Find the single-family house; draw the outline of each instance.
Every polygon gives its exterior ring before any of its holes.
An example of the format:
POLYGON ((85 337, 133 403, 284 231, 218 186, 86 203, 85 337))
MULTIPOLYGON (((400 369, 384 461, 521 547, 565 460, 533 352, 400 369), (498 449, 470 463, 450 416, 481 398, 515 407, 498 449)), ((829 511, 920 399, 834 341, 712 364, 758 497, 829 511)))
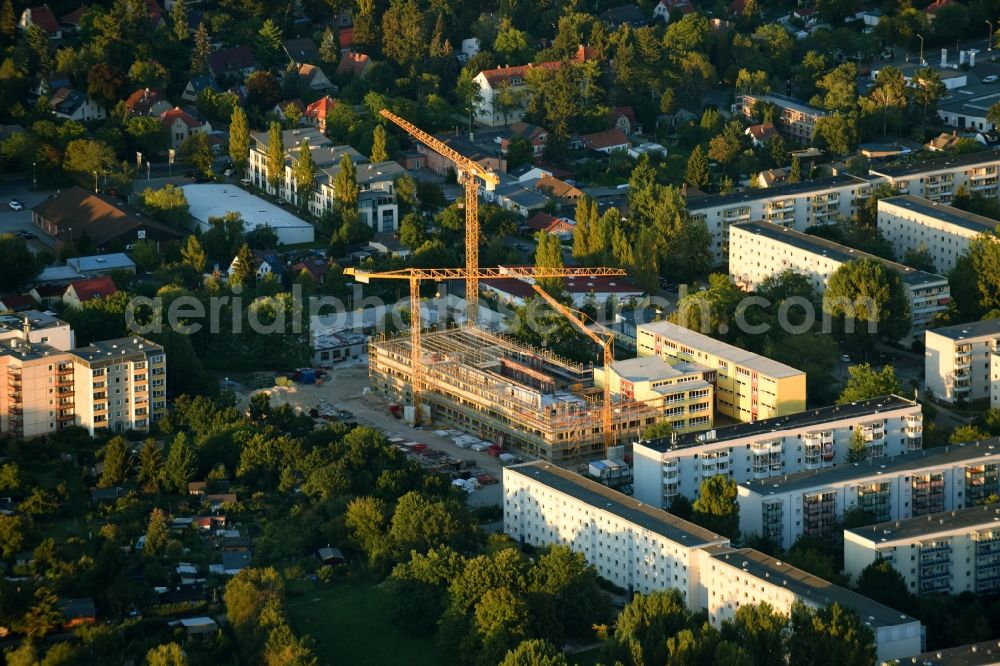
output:
POLYGON ((55 116, 68 120, 83 122, 95 120, 104 120, 107 116, 107 111, 87 94, 67 87, 63 87, 55 91, 48 100, 55 116))
MULTIPOLYGON (((260 280, 272 274, 276 277, 280 278, 284 269, 284 264, 278 254, 275 250, 262 250, 253 252, 253 257, 256 279, 260 280)), ((231 277, 235 272, 239 263, 239 257, 236 255, 233 259, 226 273, 231 277)))
POLYGON ((764 188, 771 187, 787 180, 787 174, 785 170, 780 168, 762 170, 756 177, 755 182, 757 187, 764 188))
POLYGON ((950 133, 941 133, 923 145, 929 152, 944 152, 954 150, 959 141, 964 138, 957 135, 957 132, 954 131, 950 133))
POLYGON ((647 19, 641 8, 633 4, 629 4, 610 8, 605 11, 599 16, 600 20, 608 26, 615 29, 624 25, 629 25, 634 28, 646 25, 647 19))
POLYGON ((18 26, 22 32, 26 32, 31 26, 37 26, 43 30, 51 40, 59 40, 62 36, 62 30, 54 14, 48 4, 25 9, 22 13, 18 22, 18 26))
POLYGON ((770 123, 763 123, 749 126, 743 133, 750 138, 753 145, 758 148, 764 146, 774 139, 779 138, 780 134, 774 124, 770 123))
POLYGON ((562 206, 572 205, 583 196, 584 192, 574 185, 550 176, 543 176, 534 182, 534 188, 541 193, 549 197, 557 200, 562 206))
POLYGON ((294 98, 296 99, 278 101, 272 110, 277 116, 283 120, 287 120, 290 113, 297 112, 298 117, 301 117, 304 108, 304 104, 300 98, 294 98), (294 109, 290 109, 289 107, 294 107, 294 109))
POLYGON ((188 494, 192 496, 204 496, 208 487, 208 481, 193 481, 188 483, 188 494))
POLYGON ((243 80, 257 69, 257 63, 249 47, 245 46, 237 46, 213 52, 208 57, 210 70, 215 77, 232 76, 243 80))
POLYGON ((539 157, 543 155, 545 147, 547 143, 548 133, 544 128, 528 123, 522 121, 518 121, 511 124, 510 129, 510 135, 501 138, 501 151, 505 156, 509 149, 511 140, 515 137, 519 137, 524 139, 531 145, 532 155, 539 157))
POLYGON ((78 307, 84 302, 92 300, 105 298, 114 295, 118 290, 110 276, 101 276, 76 281, 71 283, 66 289, 63 296, 63 301, 67 306, 78 307))
POLYGON ((166 98, 160 90, 148 88, 143 88, 134 92, 125 102, 125 107, 131 115, 140 116, 152 116, 157 117, 174 107, 166 98))
POLYGON ((527 218, 531 213, 542 209, 549 204, 550 199, 536 191, 528 188, 518 182, 497 188, 495 192, 495 201, 501 208, 514 212, 522 217, 527 218))
POLYGON ((402 258, 410 257, 413 253, 411 249, 405 246, 394 236, 390 234, 380 234, 369 241, 368 245, 371 249, 380 254, 387 257, 402 258))
POLYGON ((196 134, 208 134, 212 132, 211 124, 207 120, 202 121, 178 107, 173 108, 162 113, 159 118, 164 130, 168 133, 171 147, 176 151, 189 138, 196 134))
POLYGON ((313 63, 321 61, 319 51, 314 41, 308 37, 283 40, 282 45, 290 61, 297 64, 313 63))
POLYGON ((62 301, 62 297, 65 292, 66 284, 43 284, 34 286, 29 293, 36 302, 45 305, 52 305, 62 301))
POLYGON ((316 91, 326 91, 335 89, 333 85, 320 67, 312 64, 299 64, 297 71, 300 81, 310 89, 316 91))
POLYGON ((527 219, 525 224, 534 232, 543 232, 557 236, 562 240, 566 240, 572 237, 575 222, 569 218, 563 217, 557 217, 544 212, 538 212, 527 219))
POLYGON ((339 548, 328 546, 317 550, 317 557, 322 564, 332 566, 345 563, 346 559, 343 553, 339 548))
POLYGON ((29 294, 22 294, 14 293, 0 297, 0 311, 9 312, 16 312, 33 309, 38 306, 38 302, 29 294))
POLYGON ((235 504, 238 500, 236 493, 217 493, 215 494, 209 494, 204 496, 204 501, 208 503, 210 510, 214 513, 219 511, 224 505, 231 504, 235 504))
POLYGON ((290 269, 293 275, 297 277, 304 272, 308 274, 315 285, 323 284, 330 267, 328 260, 324 258, 315 257, 294 264, 290 269))
POLYGON ((169 622, 168 625, 174 627, 182 627, 187 638, 196 641, 205 641, 209 640, 218 633, 218 625, 212 618, 205 616, 184 618, 175 621, 169 622))
POLYGON ((662 20, 667 24, 671 19, 671 14, 676 13, 687 14, 694 13, 695 9, 690 0, 660 0, 653 10, 654 17, 662 20))
POLYGON ((635 112, 631 106, 624 106, 613 108, 609 114, 609 120, 611 127, 619 130, 626 135, 637 134, 642 132, 642 125, 637 119, 635 112))
POLYGON ((337 70, 338 75, 348 74, 355 78, 363 78, 367 72, 370 61, 368 54, 348 50, 342 54, 337 70))
POLYGON ((336 103, 336 101, 327 95, 314 102, 313 102, 306 107, 301 119, 308 124, 318 128, 320 132, 325 133, 327 117, 330 112, 336 103))
POLYGON ((185 102, 193 103, 197 101, 198 94, 203 90, 212 90, 218 92, 220 89, 216 81, 215 77, 210 74, 204 74, 191 77, 186 85, 181 97, 185 102))
POLYGON ((608 154, 617 151, 627 151, 631 144, 623 132, 619 129, 615 128, 601 132, 584 135, 580 137, 580 146, 586 150, 591 150, 608 154))

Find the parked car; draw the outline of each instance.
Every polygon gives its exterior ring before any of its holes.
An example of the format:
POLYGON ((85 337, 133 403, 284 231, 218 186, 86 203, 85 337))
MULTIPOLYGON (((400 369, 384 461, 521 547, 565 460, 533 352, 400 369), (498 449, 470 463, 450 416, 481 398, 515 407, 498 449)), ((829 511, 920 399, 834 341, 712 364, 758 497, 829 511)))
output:
POLYGON ((843 354, 841 357, 842 362, 847 363, 851 363, 852 360, 849 354, 843 354))
POLYGON ((1000 76, 996 75, 989 75, 981 78, 981 83, 988 84, 995 83, 1000 80, 1000 76))
POLYGON ((9 202, 9 207, 13 210, 18 211, 23 210, 23 202, 16 198, 12 198, 9 202))

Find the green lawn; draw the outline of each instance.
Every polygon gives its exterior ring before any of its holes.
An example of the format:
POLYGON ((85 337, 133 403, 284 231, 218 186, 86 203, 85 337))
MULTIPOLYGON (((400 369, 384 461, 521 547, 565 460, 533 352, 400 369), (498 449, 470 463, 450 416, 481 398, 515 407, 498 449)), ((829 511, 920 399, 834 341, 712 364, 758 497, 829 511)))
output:
POLYGON ((367 583, 334 584, 308 591, 302 596, 289 601, 288 608, 296 634, 311 634, 316 641, 315 652, 321 664, 350 664, 357 666, 405 665, 410 666, 436 666, 444 661, 438 653, 433 637, 422 638, 403 633, 390 624, 390 600, 386 592, 367 583))

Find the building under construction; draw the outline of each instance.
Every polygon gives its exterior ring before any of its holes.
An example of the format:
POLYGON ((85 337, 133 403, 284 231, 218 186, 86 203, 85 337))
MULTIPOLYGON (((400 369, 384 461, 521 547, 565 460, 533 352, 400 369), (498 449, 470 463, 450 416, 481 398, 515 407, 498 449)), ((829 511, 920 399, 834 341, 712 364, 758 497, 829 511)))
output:
MULTIPOLYGON (((556 464, 570 464, 604 457, 605 443, 602 430, 603 391, 591 367, 562 359, 549 352, 527 346, 508 337, 473 327, 464 327, 424 333, 422 339, 420 402, 434 424, 460 429, 478 437, 556 464)), ((657 384, 657 400, 640 400, 636 396, 615 392, 612 428, 614 444, 633 442, 643 429, 664 418, 665 412, 687 402, 688 395, 703 399, 707 428, 711 423, 711 384, 702 380, 699 369, 685 375, 683 387, 664 387, 683 373, 664 365, 656 371, 672 377, 657 384)), ((369 347, 371 388, 392 400, 412 403, 411 342, 408 336, 374 340, 369 347)))

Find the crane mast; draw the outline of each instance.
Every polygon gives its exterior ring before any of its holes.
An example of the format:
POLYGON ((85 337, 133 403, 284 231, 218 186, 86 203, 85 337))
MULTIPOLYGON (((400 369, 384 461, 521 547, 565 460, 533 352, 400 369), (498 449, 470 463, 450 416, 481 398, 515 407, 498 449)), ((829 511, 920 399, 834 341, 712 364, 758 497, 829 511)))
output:
POLYGON ((479 279, 478 274, 480 237, 478 207, 479 179, 483 181, 486 189, 493 190, 500 183, 497 174, 454 150, 441 141, 420 129, 408 121, 385 109, 381 109, 380 115, 391 121, 416 140, 438 153, 455 164, 456 168, 464 173, 464 203, 466 232, 465 241, 466 265, 466 311, 467 321, 473 325, 478 324, 479 292, 479 279))

